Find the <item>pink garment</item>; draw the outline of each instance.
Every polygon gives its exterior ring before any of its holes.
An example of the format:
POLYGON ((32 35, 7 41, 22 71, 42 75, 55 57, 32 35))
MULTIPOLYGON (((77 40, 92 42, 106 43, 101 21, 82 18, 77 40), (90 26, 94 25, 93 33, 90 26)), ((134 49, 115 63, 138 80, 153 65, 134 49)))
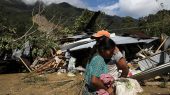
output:
POLYGON ((110 74, 101 74, 100 79, 107 87, 111 87, 112 83, 113 83, 114 79, 110 74))
POLYGON ((97 94, 100 95, 109 95, 109 94, 106 90, 102 89, 101 88, 98 92, 97 90, 97 94))
POLYGON ((133 76, 132 72, 129 72, 128 74, 128 78, 129 77, 133 76))
MULTIPOLYGON (((114 80, 114 78, 109 74, 101 74, 100 79, 104 84, 105 85, 108 87, 111 87, 114 80)), ((106 90, 102 89, 101 88, 98 92, 97 90, 97 94, 100 95, 109 95, 109 94, 106 90)))

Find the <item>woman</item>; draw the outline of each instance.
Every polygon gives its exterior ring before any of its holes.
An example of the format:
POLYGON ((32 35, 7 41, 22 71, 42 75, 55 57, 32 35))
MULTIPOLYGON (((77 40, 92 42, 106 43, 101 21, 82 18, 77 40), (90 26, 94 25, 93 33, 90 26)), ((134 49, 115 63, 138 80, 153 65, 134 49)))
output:
MULTIPOLYGON (((119 50, 118 47, 115 46, 114 48, 108 50, 107 57, 104 57, 104 59, 107 65, 108 65, 109 73, 110 74, 115 77, 117 78, 120 77, 127 77, 129 70, 126 63, 126 60, 123 55, 119 50), (120 71, 118 70, 122 71, 121 76, 118 71, 120 71)), ((106 44, 107 43, 110 44, 106 41, 109 41, 108 39, 110 39, 110 34, 109 32, 105 30, 100 30, 102 31, 99 31, 93 35, 92 36, 91 38, 96 40, 97 43, 96 44, 93 48, 95 49, 96 45, 97 46, 100 42, 102 46, 103 44, 104 40, 106 44)))
POLYGON ((99 79, 101 74, 107 74, 108 72, 108 67, 104 60, 104 58, 107 58, 109 54, 111 49, 115 48, 115 44, 116 45, 113 40, 109 39, 103 39, 99 41, 96 46, 97 52, 92 58, 90 62, 89 63, 88 65, 87 63, 85 77, 86 83, 85 90, 83 94, 86 95, 92 95, 96 93, 99 89, 103 89, 107 91, 110 95, 113 95, 114 90, 112 89, 114 88, 110 87, 109 88, 105 86, 103 82, 99 79))

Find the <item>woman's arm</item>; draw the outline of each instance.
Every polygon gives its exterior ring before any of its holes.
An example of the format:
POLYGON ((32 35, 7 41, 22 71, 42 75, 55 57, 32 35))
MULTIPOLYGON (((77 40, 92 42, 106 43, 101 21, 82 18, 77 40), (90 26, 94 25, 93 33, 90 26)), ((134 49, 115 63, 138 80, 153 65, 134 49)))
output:
POLYGON ((117 66, 119 70, 123 70, 122 71, 121 77, 125 77, 126 78, 128 74, 129 70, 126 63, 126 59, 122 57, 117 63, 117 66))
POLYGON ((92 60, 90 64, 91 66, 91 76, 90 81, 93 86, 98 90, 101 89, 105 89, 107 92, 108 89, 104 84, 99 78, 101 75, 101 74, 105 74, 108 73, 108 69, 106 63, 105 65, 104 59, 100 56, 95 56, 92 60))
POLYGON ((91 79, 92 84, 96 87, 96 89, 100 90, 98 89, 103 89, 107 91, 109 94, 110 95, 114 95, 114 91, 113 87, 109 87, 109 88, 105 86, 101 80, 95 76, 92 76, 92 81, 91 79))
POLYGON ((117 47, 116 47, 114 51, 114 55, 115 54, 113 59, 111 60, 116 60, 116 64, 118 68, 118 70, 122 70, 121 76, 119 77, 125 77, 126 78, 128 74, 129 70, 127 65, 126 60, 123 56, 122 54, 117 47))
POLYGON ((92 76, 91 83, 98 89, 103 89, 107 90, 108 88, 105 86, 104 85, 102 81, 98 78, 96 76, 92 76))

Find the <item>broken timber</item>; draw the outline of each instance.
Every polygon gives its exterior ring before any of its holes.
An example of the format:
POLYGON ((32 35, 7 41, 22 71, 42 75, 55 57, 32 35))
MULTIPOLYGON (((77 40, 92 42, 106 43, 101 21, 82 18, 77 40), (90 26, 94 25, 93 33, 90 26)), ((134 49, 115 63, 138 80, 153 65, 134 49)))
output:
POLYGON ((19 58, 27 69, 28 69, 29 72, 33 72, 32 71, 27 65, 21 57, 19 57, 19 58))
MULTIPOLYGON (((151 68, 143 71, 142 72, 132 76, 131 78, 136 79, 140 81, 145 80, 156 77, 157 76, 159 76, 170 72, 170 59, 169 62, 163 64, 156 67, 151 68)), ((166 50, 161 52, 166 52, 170 51, 170 49, 168 49, 166 50)), ((157 54, 159 54, 158 52, 157 54)), ((153 54, 152 56, 154 56, 153 54)))
POLYGON ((169 73, 170 71, 170 62, 153 68, 151 69, 149 69, 140 73, 133 76, 130 78, 136 79, 140 81, 152 78, 156 76, 163 75, 161 74, 169 73))

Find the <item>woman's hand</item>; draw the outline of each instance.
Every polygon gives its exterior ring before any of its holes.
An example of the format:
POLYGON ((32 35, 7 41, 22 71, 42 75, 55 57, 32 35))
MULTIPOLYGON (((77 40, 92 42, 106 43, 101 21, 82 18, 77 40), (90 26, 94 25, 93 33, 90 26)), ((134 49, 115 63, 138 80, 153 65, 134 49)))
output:
POLYGON ((110 86, 107 90, 107 91, 109 94, 110 95, 114 95, 114 89, 111 87, 110 86))
POLYGON ((117 63, 117 66, 119 70, 122 70, 121 76, 119 77, 123 77, 126 78, 129 72, 129 71, 128 67, 126 63, 126 59, 122 57, 117 63))
POLYGON ((95 87, 97 88, 95 89, 103 89, 107 90, 107 88, 101 80, 95 76, 92 76, 91 82, 94 86, 95 87))

